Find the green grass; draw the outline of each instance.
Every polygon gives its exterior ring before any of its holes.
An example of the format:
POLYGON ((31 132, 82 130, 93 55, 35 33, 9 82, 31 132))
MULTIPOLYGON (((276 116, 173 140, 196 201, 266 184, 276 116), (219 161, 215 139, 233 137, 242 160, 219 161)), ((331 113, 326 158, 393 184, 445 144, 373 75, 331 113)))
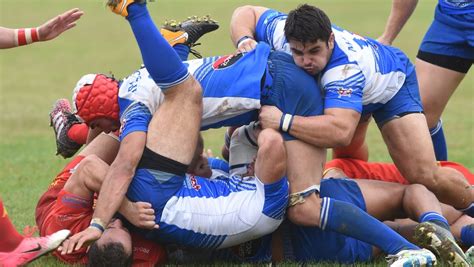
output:
MULTIPOLYGON (((86 12, 76 28, 53 42, 35 44, 31 46, 0 51, 0 194, 11 218, 19 230, 26 225, 34 225, 34 209, 38 198, 66 161, 54 156, 55 148, 52 130, 48 126, 48 112, 53 102, 60 97, 70 98, 72 90, 79 77, 86 73, 103 72, 113 72, 118 78, 133 72, 141 63, 139 51, 126 21, 117 17, 106 10, 103 1, 77 0, 1 0, 0 5, 0 25, 15 28, 36 26, 53 16, 73 7, 79 7, 86 12)), ((203 45, 197 48, 206 56, 228 54, 234 52, 229 37, 229 21, 234 8, 244 4, 254 4, 266 6, 288 12, 301 1, 275 1, 201 0, 197 1, 183 0, 161 0, 148 5, 156 22, 160 23, 166 19, 182 19, 190 15, 210 14, 221 23, 220 30, 202 38, 203 45)), ((464 164, 474 171, 473 148, 474 128, 473 89, 474 81, 472 72, 465 79, 450 102, 443 117, 448 141, 450 159, 464 164)), ((390 1, 364 0, 355 1, 339 0, 320 0, 316 3, 328 13, 334 23, 362 35, 377 37, 382 33, 390 8, 390 1)), ((419 44, 432 19, 435 0, 419 1, 418 7, 394 45, 398 46, 414 59, 419 44)), ((391 160, 376 127, 372 124, 368 136, 371 160, 382 161, 391 160)), ((204 133, 207 146, 218 152, 222 141, 222 129, 204 133)), ((50 256, 37 261, 36 266, 61 266, 50 256)))

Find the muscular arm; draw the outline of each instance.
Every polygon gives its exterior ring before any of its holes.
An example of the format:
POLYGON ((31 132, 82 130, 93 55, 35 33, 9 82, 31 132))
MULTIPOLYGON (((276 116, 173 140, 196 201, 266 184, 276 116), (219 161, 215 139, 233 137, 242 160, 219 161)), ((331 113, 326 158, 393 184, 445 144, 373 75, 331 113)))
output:
POLYGON ((346 146, 350 144, 360 118, 360 113, 352 109, 334 108, 329 108, 325 110, 324 115, 307 117, 295 116, 291 127, 290 134, 299 139, 319 147, 333 148, 334 147, 346 146))
POLYGON ((235 9, 232 15, 230 27, 230 31, 232 42, 236 45, 240 38, 244 36, 248 36, 255 37, 255 30, 259 17, 269 8, 258 6, 245 5, 247 6, 242 6, 235 9))
MULTIPOLYGON (((108 170, 106 174, 100 190, 99 196, 93 218, 100 220, 104 228, 107 226, 115 212, 117 211, 122 203, 129 185, 134 175, 136 167, 142 155, 146 140, 146 132, 137 132, 131 133, 124 138, 121 143, 118 154, 108 170)), ((83 245, 87 245, 92 242, 100 238, 101 232, 98 228, 90 227, 76 234, 63 243, 61 250, 62 255, 69 254, 76 250, 80 249, 83 245)))
POLYGON ((378 41, 384 44, 391 45, 393 41, 397 36, 413 12, 417 4, 418 0, 392 0, 392 7, 391 12, 387 21, 384 32, 378 39, 378 41))
POLYGON ((102 185, 93 218, 99 218, 106 226, 114 214, 119 208, 127 191, 129 185, 134 175, 136 167, 142 155, 146 140, 146 132, 133 132, 125 137, 122 141, 116 158, 110 167, 102 185))

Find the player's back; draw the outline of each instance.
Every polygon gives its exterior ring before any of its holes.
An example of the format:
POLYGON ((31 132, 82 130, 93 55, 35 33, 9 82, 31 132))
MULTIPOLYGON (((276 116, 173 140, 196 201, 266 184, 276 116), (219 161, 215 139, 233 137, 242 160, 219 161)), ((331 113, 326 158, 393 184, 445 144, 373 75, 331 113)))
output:
MULTIPOLYGON (((202 129, 215 128, 226 126, 235 126, 247 124, 257 118, 257 110, 261 107, 260 102, 262 79, 266 69, 270 48, 267 44, 261 44, 253 51, 248 53, 218 57, 212 57, 187 61, 185 63, 190 72, 201 85, 203 92, 203 106, 202 129)), ((126 78, 120 83, 119 98, 120 113, 122 120, 128 116, 122 116, 140 103, 142 108, 134 108, 152 115, 158 108, 163 101, 164 96, 160 89, 154 82, 145 68, 141 68, 126 78)))

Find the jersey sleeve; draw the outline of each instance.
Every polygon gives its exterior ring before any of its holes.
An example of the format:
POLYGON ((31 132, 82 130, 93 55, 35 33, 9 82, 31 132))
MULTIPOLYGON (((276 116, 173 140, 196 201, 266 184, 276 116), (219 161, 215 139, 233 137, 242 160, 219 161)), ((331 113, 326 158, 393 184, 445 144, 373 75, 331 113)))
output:
POLYGON ((363 91, 366 81, 364 74, 357 64, 349 63, 333 67, 325 72, 322 77, 321 81, 325 96, 324 108, 339 108, 352 109, 360 113, 362 112, 363 103, 362 102, 363 91))
POLYGON ((224 160, 217 158, 212 157, 208 157, 208 164, 211 169, 217 169, 227 173, 229 173, 229 163, 224 160))
POLYGON ((283 13, 279 12, 275 10, 269 9, 262 14, 257 23, 255 31, 255 35, 256 41, 260 42, 264 42, 270 45, 273 49, 278 50, 289 51, 288 47, 288 43, 284 34, 284 26, 286 21, 287 15, 283 13))
POLYGON ((138 131, 147 132, 149 122, 151 121, 152 115, 150 111, 146 106, 146 105, 140 102, 134 102, 128 106, 126 110, 122 113, 121 118, 121 125, 119 139, 121 141, 130 133, 138 131))

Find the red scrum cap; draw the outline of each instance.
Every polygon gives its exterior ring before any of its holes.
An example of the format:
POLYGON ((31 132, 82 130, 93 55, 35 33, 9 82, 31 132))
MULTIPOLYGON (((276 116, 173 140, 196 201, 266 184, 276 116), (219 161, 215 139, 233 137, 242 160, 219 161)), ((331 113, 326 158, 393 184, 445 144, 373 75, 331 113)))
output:
POLYGON ((115 79, 102 74, 86 74, 77 83, 74 89, 73 96, 73 101, 76 112, 76 114, 80 117, 87 123, 97 118, 104 117, 119 121, 118 90, 118 83, 115 79))

